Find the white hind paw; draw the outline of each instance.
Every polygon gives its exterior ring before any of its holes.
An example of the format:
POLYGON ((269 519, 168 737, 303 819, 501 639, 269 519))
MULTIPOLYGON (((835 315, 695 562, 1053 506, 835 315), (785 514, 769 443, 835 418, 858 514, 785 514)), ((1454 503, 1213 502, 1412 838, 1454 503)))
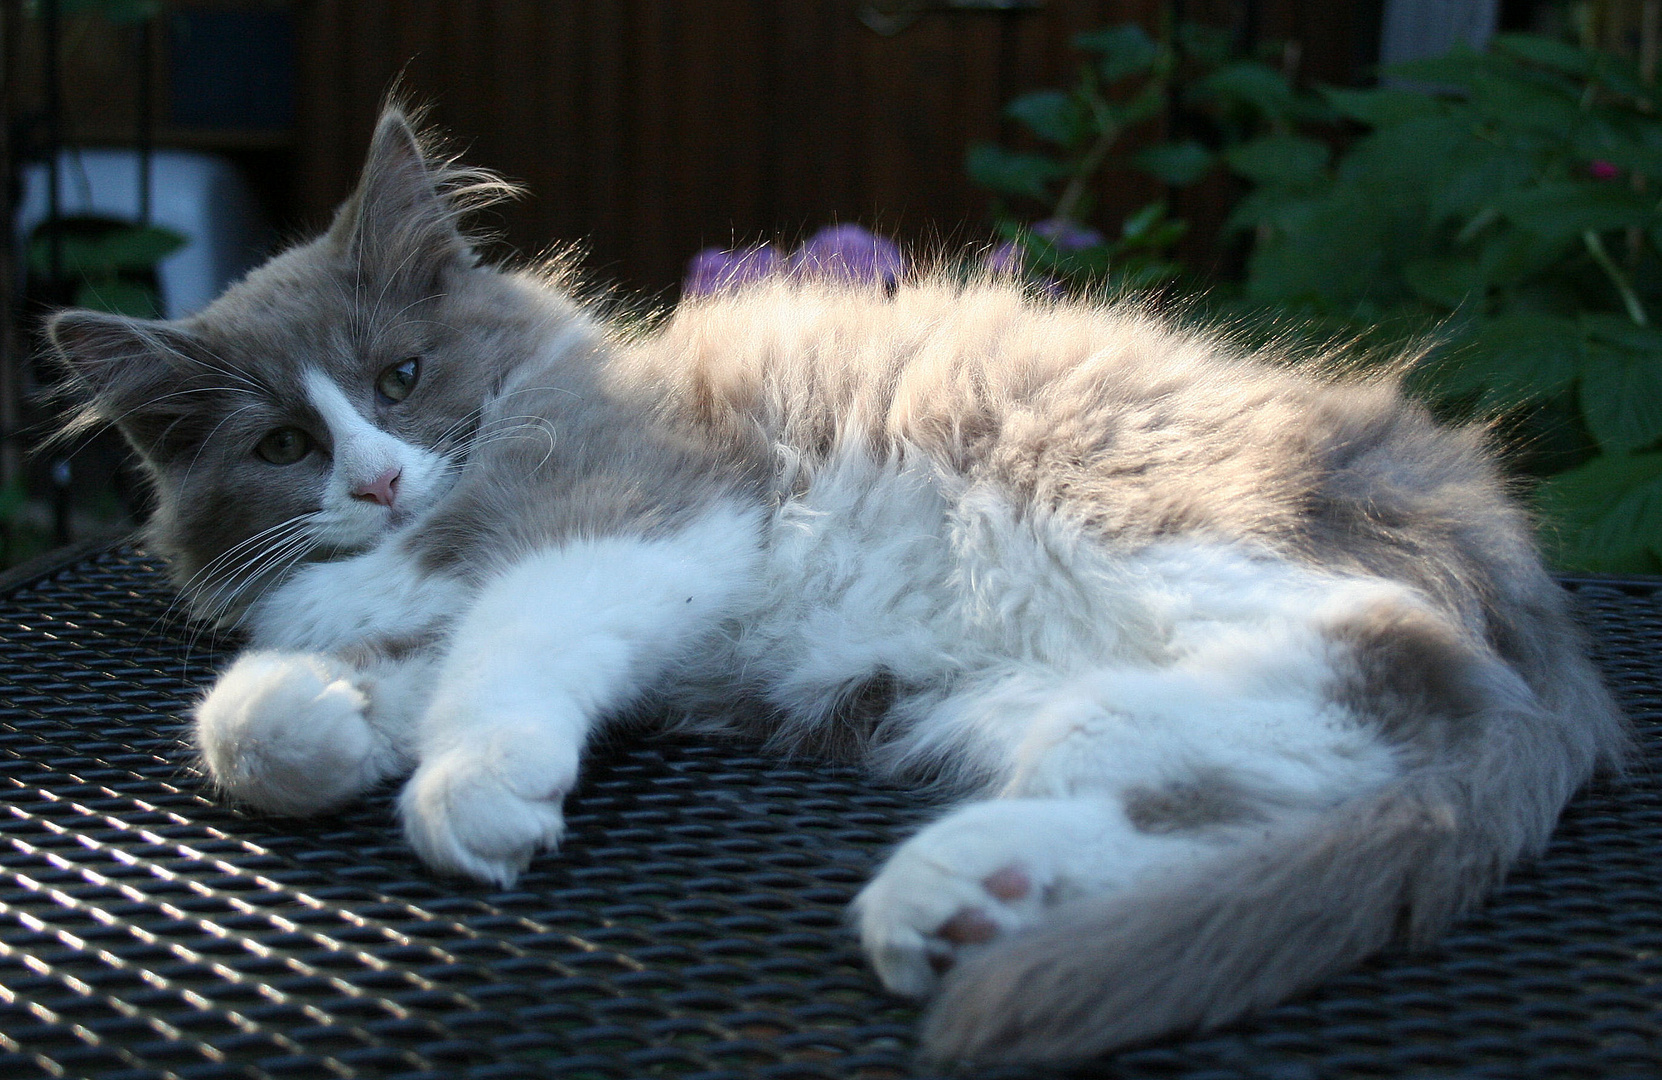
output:
POLYGON ((931 992, 942 973, 968 953, 1004 934, 1040 920, 1058 894, 1057 862, 1031 831, 1032 800, 979 803, 957 811, 904 843, 853 903, 864 950, 883 984, 892 992, 915 997, 931 992))
POLYGON ((366 721, 368 702, 351 667, 322 654, 255 652, 243 655, 222 676, 194 712, 195 743, 213 780, 228 796, 269 811, 302 815, 320 812, 363 792, 394 769, 397 756, 386 739, 366 721))
POLYGON ((535 736, 517 738, 511 731, 497 730, 475 742, 450 749, 422 763, 404 789, 399 801, 406 837, 421 859, 433 869, 504 886, 511 884, 538 852, 555 847, 565 827, 561 803, 577 778, 577 753, 540 743, 535 736))

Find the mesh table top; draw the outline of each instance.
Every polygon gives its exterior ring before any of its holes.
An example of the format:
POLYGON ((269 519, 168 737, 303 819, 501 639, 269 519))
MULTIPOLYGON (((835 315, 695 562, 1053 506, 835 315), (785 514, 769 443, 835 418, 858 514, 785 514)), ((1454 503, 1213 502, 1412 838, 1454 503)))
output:
MULTIPOLYGON (((570 828, 560 854, 540 858, 511 892, 435 878, 399 842, 385 793, 328 820, 297 822, 241 813, 215 803, 190 769, 179 718, 228 653, 170 612, 170 595, 151 561, 126 547, 98 552, 10 587, 0 604, 0 1076, 131 1078, 330 1077, 899 1077, 929 1074, 910 1057, 914 1009, 881 993, 844 926, 842 909, 883 853, 928 811, 921 799, 836 766, 770 761, 736 748, 660 738, 602 749, 567 808, 570 828)), ((1574 801, 1547 856, 1523 870, 1431 953, 1385 957, 1243 1025, 1121 1053, 1074 1073, 1131 1080, 1662 1077, 1662 777, 1662 583, 1570 581, 1597 639, 1598 658, 1638 726, 1650 758, 1574 801)), ((1044 1071, 1002 1068, 976 1076, 1037 1077, 1044 1071)))

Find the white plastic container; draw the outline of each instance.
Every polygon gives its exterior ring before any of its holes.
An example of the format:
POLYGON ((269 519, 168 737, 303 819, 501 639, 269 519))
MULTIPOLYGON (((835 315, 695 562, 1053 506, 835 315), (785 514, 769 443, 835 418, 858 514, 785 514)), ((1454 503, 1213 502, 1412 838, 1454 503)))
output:
MULTIPOLYGON (((151 222, 185 235, 188 243, 157 266, 164 315, 174 319, 201 309, 261 259, 268 232, 251 192, 231 162, 208 153, 158 149, 151 156, 151 222)), ((139 214, 139 154, 132 149, 65 149, 59 157, 59 213, 63 216, 95 216, 137 223, 139 214)), ((19 252, 26 250, 27 237, 48 217, 49 171, 45 163, 32 163, 25 168, 16 224, 19 252)))

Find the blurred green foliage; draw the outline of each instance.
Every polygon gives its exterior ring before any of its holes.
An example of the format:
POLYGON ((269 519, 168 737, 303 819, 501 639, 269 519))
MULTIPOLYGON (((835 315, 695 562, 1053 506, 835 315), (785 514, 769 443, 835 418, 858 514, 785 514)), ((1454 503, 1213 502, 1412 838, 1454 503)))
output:
POLYGON ((160 299, 154 281, 154 269, 164 259, 186 243, 186 237, 160 226, 131 224, 96 218, 65 218, 56 223, 42 223, 30 237, 27 254, 30 273, 49 278, 56 277, 73 283, 75 306, 143 318, 160 318, 160 299), (54 268, 54 235, 57 245, 54 268))
MULTIPOLYGON (((1234 316, 1251 311, 1285 325, 1288 312, 1322 335, 1347 337, 1387 349, 1435 340, 1410 383, 1447 416, 1494 419, 1515 443, 1520 470, 1533 474, 1543 540, 1563 569, 1662 572, 1662 284, 1662 94, 1628 60, 1539 35, 1502 35, 1483 53, 1464 51, 1395 68, 1387 85, 1372 89, 1298 89, 1275 66, 1185 44, 1207 37, 1179 26, 1158 41, 1125 26, 1079 41, 1093 55, 1076 90, 1029 95, 1012 103, 1011 114, 1057 153, 971 150, 971 176, 1005 197, 1046 197, 1111 163, 1113 142, 1132 124, 1154 119, 1162 100, 1206 115, 1212 139, 1157 142, 1118 161, 1181 188, 1220 168, 1238 178, 1244 191, 1229 217, 1228 232, 1251 241, 1243 280, 1211 285, 1209 304, 1234 316), (1103 112, 1095 100, 1110 74, 1142 83, 1103 112)), ((1128 216, 1119 240, 1056 254, 1001 206, 1000 231, 1023 238, 1037 273, 1140 287, 1181 277, 1169 245, 1184 225, 1160 213, 1157 232, 1148 234, 1148 206, 1128 216)), ((1084 222, 1089 210, 1078 199, 1049 212, 1084 222)))

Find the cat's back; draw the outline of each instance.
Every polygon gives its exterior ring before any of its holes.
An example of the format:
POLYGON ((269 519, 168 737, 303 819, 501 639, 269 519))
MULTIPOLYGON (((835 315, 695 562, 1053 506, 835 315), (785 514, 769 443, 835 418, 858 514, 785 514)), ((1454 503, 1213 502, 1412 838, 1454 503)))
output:
POLYGON ((887 291, 874 285, 786 280, 691 300, 621 358, 626 378, 652 385, 677 419, 765 457, 782 447, 812 464, 853 452, 881 457, 922 452, 957 474, 998 484, 1020 500, 1070 507, 1100 535, 1132 539, 1199 531, 1226 538, 1302 542, 1298 537, 1363 504, 1400 523, 1459 503, 1471 514, 1491 510, 1515 524, 1479 432, 1439 427, 1388 378, 1339 378, 1330 368, 1247 353, 1216 336, 1181 329, 1137 306, 1051 299, 1006 281, 920 280, 887 291))

